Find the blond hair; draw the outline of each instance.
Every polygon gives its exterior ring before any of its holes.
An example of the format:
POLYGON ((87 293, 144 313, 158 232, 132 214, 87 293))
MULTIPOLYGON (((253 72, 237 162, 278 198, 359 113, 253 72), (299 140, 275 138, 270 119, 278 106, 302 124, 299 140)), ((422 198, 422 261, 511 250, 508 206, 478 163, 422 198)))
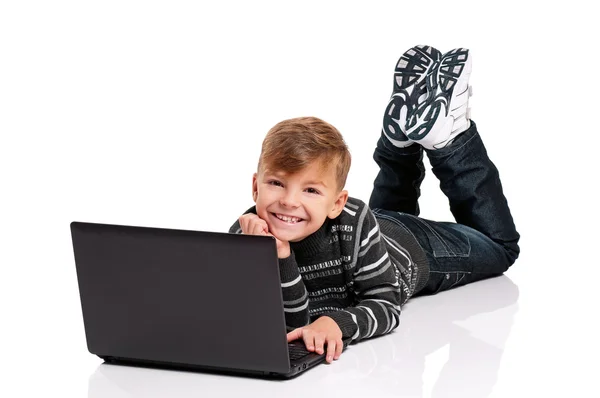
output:
POLYGON ((339 190, 344 188, 351 163, 351 156, 348 148, 340 132, 332 125, 316 117, 300 117, 281 121, 271 128, 264 139, 258 165, 258 173, 266 168, 293 174, 300 171, 316 161, 320 162, 323 169, 335 166, 336 180, 339 190))

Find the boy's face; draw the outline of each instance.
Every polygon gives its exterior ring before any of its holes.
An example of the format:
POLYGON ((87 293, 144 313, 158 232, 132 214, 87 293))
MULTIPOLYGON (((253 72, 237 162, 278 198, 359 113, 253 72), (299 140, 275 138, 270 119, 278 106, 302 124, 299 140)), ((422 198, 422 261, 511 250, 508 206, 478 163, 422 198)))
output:
POLYGON ((267 222, 271 234, 283 241, 297 242, 317 231, 323 224, 326 218, 335 218, 341 213, 348 197, 348 192, 338 190, 334 167, 320 168, 321 162, 314 162, 301 171, 294 174, 288 174, 266 168, 253 176, 253 197, 256 204, 257 215, 267 222))

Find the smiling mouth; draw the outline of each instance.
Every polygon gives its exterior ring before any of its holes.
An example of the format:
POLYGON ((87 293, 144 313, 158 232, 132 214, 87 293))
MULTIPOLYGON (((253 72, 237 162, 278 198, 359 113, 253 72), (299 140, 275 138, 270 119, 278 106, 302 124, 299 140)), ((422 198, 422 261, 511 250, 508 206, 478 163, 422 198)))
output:
POLYGON ((297 217, 287 216, 280 214, 276 213, 272 213, 276 218, 289 224, 295 224, 304 221, 302 218, 297 217))

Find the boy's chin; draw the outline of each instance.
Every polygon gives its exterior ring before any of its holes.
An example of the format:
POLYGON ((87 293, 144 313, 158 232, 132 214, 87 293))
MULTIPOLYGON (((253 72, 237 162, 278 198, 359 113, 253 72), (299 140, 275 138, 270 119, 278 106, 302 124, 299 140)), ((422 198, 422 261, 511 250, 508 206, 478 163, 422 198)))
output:
POLYGON ((302 235, 286 233, 282 233, 274 234, 276 233, 272 234, 278 239, 282 241, 293 242, 298 242, 304 239, 307 236, 302 235))
POLYGON ((293 233, 289 231, 283 231, 274 229, 271 233, 278 239, 282 241, 289 242, 298 242, 304 239, 307 235, 297 233, 293 233))

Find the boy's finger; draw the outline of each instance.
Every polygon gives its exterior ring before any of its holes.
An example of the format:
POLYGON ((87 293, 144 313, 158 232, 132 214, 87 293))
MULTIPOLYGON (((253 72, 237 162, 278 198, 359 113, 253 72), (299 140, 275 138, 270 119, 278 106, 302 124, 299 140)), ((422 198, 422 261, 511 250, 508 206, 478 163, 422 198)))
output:
POLYGON ((302 337, 302 328, 299 328, 292 331, 287 334, 287 341, 290 342, 298 339, 302 337))
POLYGON ((269 232, 268 224, 265 222, 267 221, 261 220, 261 224, 263 229, 263 233, 268 234, 269 232))
POLYGON ((343 351, 344 345, 342 341, 341 340, 337 340, 336 345, 334 357, 333 359, 336 360, 340 357, 343 351))
POLYGON ((252 219, 250 214, 246 214, 241 216, 240 216, 238 220, 241 222, 239 223, 243 223, 247 224, 248 220, 252 219))
POLYGON ((315 351, 315 347, 314 334, 310 332, 311 331, 306 329, 302 331, 302 338, 304 342, 305 346, 307 350, 312 352, 315 351))
POLYGON ((240 217, 240 227, 242 228, 242 232, 246 234, 251 234, 251 224, 252 218, 247 215, 243 215, 245 216, 240 217))
POLYGON ((315 345, 315 352, 319 354, 323 354, 325 352, 324 350, 324 346, 325 340, 321 337, 317 335, 314 339, 315 345))
POLYGON ((267 223, 263 220, 259 218, 254 218, 256 219, 253 219, 251 224, 253 232, 256 235, 263 235, 265 234, 265 230, 269 230, 268 229, 267 223))
POLYGON ((262 235, 264 231, 263 226, 259 223, 254 223, 252 226, 252 234, 255 235, 262 235))
POLYGON ((337 354, 337 346, 339 345, 336 340, 332 339, 331 339, 327 341, 327 349, 326 362, 331 363, 335 357, 337 354))

